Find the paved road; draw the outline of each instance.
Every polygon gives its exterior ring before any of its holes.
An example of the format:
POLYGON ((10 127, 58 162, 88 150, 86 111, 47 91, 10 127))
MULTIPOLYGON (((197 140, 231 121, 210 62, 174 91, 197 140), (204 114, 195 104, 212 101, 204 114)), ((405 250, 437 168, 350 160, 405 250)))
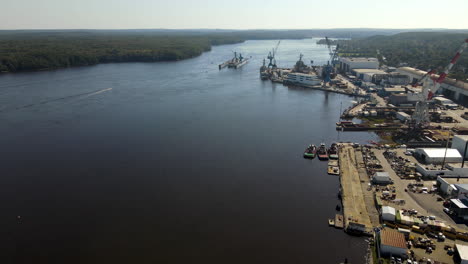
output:
POLYGON ((387 104, 385 100, 381 97, 374 93, 373 92, 371 96, 377 101, 377 106, 382 107, 387 106, 387 104))
MULTIPOLYGON (((404 199, 406 203, 403 206, 389 205, 398 209, 414 209, 423 215, 434 215, 439 220, 445 221, 447 224, 457 228, 458 229, 468 231, 468 227, 465 225, 456 224, 448 215, 443 212, 443 207, 442 202, 436 200, 438 195, 413 193, 404 191, 408 184, 415 181, 403 179, 397 176, 387 160, 383 155, 384 150, 373 149, 376 156, 385 171, 389 172, 390 176, 394 181, 394 185, 396 188, 397 199, 404 199)), ((415 157, 403 155, 404 149, 397 149, 396 151, 398 155, 407 158, 412 162, 417 163, 415 157)), ((430 187, 433 181, 426 181, 426 186, 430 187)))

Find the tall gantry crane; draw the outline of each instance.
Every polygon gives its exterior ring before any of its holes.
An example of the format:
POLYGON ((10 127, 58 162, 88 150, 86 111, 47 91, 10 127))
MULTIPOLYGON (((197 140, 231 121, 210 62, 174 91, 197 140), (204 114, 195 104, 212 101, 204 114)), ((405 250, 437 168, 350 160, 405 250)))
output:
POLYGON ((275 68, 277 67, 275 57, 277 50, 280 44, 281 40, 279 40, 275 47, 272 51, 270 51, 267 58, 269 59, 268 69, 269 68, 275 68))
POLYGON ((461 46, 457 51, 455 55, 450 62, 445 68, 443 72, 437 77, 434 75, 436 70, 431 70, 426 74, 425 74, 421 80, 423 86, 421 94, 421 98, 417 102, 415 111, 413 115, 413 119, 415 123, 416 128, 420 128, 427 127, 429 123, 429 110, 428 103, 436 93, 440 87, 442 83, 461 55, 463 51, 467 48, 468 44, 468 39, 465 39, 464 43, 461 46))
POLYGON ((331 81, 331 76, 335 69, 335 65, 337 64, 338 60, 337 52, 339 47, 338 44, 334 50, 333 51, 331 43, 328 37, 325 37, 325 38, 329 52, 330 58, 326 65, 324 67, 324 71, 323 75, 324 80, 324 84, 332 82, 331 81))

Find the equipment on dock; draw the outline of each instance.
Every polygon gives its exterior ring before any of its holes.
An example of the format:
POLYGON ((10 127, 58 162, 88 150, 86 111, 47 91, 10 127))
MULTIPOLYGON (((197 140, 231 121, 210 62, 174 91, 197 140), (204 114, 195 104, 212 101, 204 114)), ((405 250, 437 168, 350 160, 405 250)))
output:
POLYGON ((428 103, 436 93, 440 87, 441 84, 445 79, 449 72, 455 64, 461 55, 468 45, 468 39, 465 39, 465 41, 458 50, 455 55, 450 62, 445 68, 443 73, 441 73, 437 78, 435 75, 435 70, 431 70, 426 74, 423 77, 420 82, 422 83, 423 89, 421 93, 421 97, 416 104, 416 108, 413 116, 413 120, 414 128, 418 129, 427 127, 430 121, 429 108, 428 103))
POLYGON ((324 81, 324 84, 329 83, 331 83, 332 78, 335 73, 335 66, 338 62, 338 57, 337 53, 339 46, 340 45, 336 45, 335 49, 333 51, 330 40, 326 36, 325 39, 328 47, 330 58, 330 59, 324 67, 322 73, 324 81))
POLYGON ((268 68, 277 68, 275 57, 277 50, 280 44, 281 40, 279 40, 277 44, 273 50, 269 52, 268 57, 267 57, 269 60, 268 68))

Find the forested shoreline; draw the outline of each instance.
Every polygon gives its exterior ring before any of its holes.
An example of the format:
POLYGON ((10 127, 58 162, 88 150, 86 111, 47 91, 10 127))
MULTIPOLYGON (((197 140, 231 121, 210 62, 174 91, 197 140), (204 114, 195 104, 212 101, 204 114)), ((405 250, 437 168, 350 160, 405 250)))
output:
POLYGON ((0 35, 0 72, 9 72, 32 71, 91 65, 102 63, 176 61, 195 57, 208 50, 214 45, 238 43, 245 40, 236 37, 224 36, 177 36, 126 34, 111 35, 101 34, 62 34, 55 33, 51 34, 6 36, 0 35))

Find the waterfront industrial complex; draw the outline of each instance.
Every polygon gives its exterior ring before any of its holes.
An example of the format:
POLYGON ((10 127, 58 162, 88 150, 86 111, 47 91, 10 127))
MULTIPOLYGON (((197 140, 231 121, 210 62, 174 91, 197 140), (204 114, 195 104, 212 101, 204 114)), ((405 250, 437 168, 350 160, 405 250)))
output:
POLYGON ((269 53, 260 70, 260 79, 288 85, 350 95, 356 98, 352 106, 342 112, 341 120, 335 124, 337 131, 345 133, 356 131, 373 131, 380 136, 381 142, 370 141, 366 144, 347 142, 330 142, 310 144, 304 152, 304 158, 329 162, 327 174, 340 176, 340 186, 337 194, 342 203, 336 206, 337 214, 328 219, 328 224, 352 235, 368 236, 369 246, 367 258, 368 263, 468 263, 468 164, 464 163, 468 155, 468 113, 465 109, 468 105, 468 83, 446 77, 468 44, 468 38, 454 53, 453 59, 447 58, 447 66, 443 72, 425 71, 409 67, 388 67, 375 58, 338 56, 338 47, 332 48, 327 37, 330 59, 326 65, 306 65, 301 54, 293 67, 278 67, 275 58, 280 41, 269 53))

